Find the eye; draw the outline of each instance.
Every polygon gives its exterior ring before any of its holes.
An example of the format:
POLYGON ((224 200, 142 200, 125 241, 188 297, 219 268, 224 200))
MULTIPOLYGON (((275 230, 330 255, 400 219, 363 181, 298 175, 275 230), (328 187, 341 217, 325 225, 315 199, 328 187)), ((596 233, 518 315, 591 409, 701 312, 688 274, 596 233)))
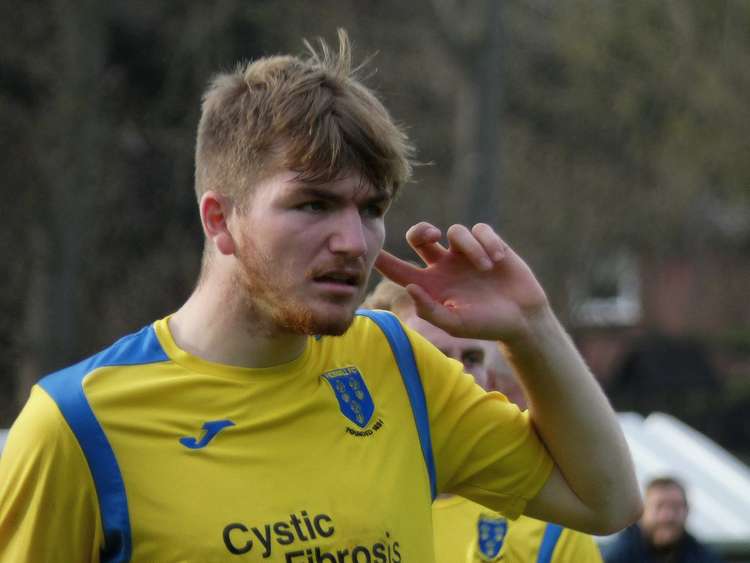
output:
POLYGON ((376 203, 371 203, 363 207, 361 211, 361 216, 369 218, 379 218, 384 215, 386 210, 386 206, 382 204, 376 203))
POLYGON ((298 205, 297 210, 314 213, 319 213, 325 211, 328 207, 327 202, 320 200, 311 200, 298 205))
POLYGON ((470 350, 472 351, 467 351, 462 354, 462 362, 466 368, 475 367, 481 365, 484 361, 484 355, 483 351, 479 350, 470 350))

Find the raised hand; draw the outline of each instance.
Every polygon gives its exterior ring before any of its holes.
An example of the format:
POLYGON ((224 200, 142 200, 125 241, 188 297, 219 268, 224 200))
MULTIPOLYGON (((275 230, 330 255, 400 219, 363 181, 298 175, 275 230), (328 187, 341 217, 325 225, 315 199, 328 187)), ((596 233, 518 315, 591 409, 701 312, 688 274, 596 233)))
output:
POLYGON ((441 245, 442 231, 427 222, 421 222, 408 230, 406 237, 410 245, 425 263, 425 267, 421 268, 404 261, 383 250, 374 265, 382 274, 406 288, 415 302, 418 315, 455 336, 509 341, 524 334, 532 317, 545 310, 548 304, 544 291, 527 265, 495 232, 489 225, 478 223, 470 230, 462 225, 452 225, 447 232, 448 247, 441 245))

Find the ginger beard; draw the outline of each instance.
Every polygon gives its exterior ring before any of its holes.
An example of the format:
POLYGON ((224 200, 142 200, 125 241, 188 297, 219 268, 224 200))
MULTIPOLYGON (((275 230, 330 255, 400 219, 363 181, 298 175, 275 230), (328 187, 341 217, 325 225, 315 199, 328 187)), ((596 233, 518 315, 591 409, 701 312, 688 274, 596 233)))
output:
POLYGON ((314 296, 303 299, 299 294, 301 284, 313 283, 314 271, 305 272, 303 279, 295 282, 295 277, 282 259, 273 260, 259 248, 248 236, 244 236, 241 244, 235 253, 240 267, 235 273, 232 289, 240 294, 245 315, 251 321, 254 332, 270 336, 284 333, 312 335, 325 335, 338 336, 344 333, 352 323, 356 307, 362 302, 367 282, 361 284, 359 297, 350 303, 338 303, 334 301, 322 302, 320 308, 310 304, 314 296))

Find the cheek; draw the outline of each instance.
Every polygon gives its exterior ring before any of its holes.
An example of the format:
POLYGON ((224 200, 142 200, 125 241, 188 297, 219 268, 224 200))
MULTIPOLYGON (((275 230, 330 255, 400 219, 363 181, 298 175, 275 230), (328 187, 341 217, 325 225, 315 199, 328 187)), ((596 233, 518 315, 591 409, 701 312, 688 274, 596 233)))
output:
POLYGON ((656 521, 657 519, 656 515, 653 509, 649 509, 647 508, 643 513, 641 518, 644 523, 648 525, 649 525, 656 521))
POLYGON ((367 246, 370 254, 373 260, 383 247, 385 240, 385 227, 382 220, 377 222, 370 227, 366 229, 367 246))

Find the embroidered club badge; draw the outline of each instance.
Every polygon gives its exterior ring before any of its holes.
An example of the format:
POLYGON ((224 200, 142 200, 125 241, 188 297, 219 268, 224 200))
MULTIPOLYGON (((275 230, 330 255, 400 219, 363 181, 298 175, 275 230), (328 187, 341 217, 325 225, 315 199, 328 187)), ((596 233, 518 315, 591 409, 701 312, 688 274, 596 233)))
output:
POLYGON ((323 376, 332 388, 338 401, 342 413, 350 420, 361 428, 365 427, 370 420, 374 411, 374 404, 371 396, 359 371, 354 367, 344 367, 324 373, 323 376))
POLYGON ((478 547, 480 555, 483 561, 500 561, 499 555, 507 532, 508 524, 506 519, 502 517, 485 514, 481 514, 477 522, 478 528, 478 547))

